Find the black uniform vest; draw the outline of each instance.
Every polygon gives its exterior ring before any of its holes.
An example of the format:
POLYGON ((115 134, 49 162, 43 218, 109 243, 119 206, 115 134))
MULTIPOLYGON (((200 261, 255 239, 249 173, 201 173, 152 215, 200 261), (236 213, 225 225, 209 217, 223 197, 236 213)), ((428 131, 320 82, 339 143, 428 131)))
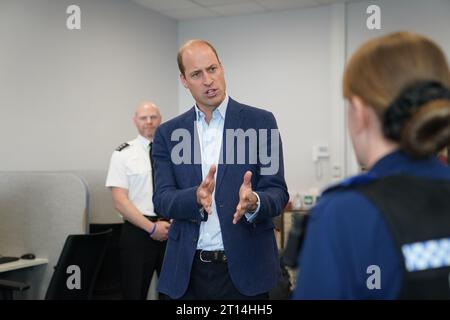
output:
POLYGON ((358 186, 357 190, 363 194, 379 208, 393 235, 398 251, 404 262, 404 276, 402 288, 399 295, 399 299, 450 299, 450 181, 406 176, 392 176, 378 180, 366 185, 358 186))

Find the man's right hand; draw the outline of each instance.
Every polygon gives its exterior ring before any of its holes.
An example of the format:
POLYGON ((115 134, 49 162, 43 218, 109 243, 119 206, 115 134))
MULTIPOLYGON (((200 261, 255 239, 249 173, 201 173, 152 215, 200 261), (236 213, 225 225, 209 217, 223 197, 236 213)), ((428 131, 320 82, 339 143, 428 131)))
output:
POLYGON ((198 188, 196 194, 197 200, 197 204, 202 207, 208 214, 212 214, 212 194, 214 190, 215 186, 215 181, 214 177, 216 170, 216 166, 212 165, 206 177, 202 182, 198 188))
POLYGON ((153 238, 155 240, 162 241, 167 240, 168 236, 168 232, 170 227, 170 223, 167 221, 166 221, 163 220, 155 222, 156 226, 155 232, 152 234, 151 238, 153 238))

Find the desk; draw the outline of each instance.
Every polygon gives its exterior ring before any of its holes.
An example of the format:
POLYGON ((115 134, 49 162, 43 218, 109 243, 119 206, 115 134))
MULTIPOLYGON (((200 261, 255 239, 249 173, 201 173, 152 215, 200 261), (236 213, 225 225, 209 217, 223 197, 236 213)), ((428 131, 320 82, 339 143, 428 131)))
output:
POLYGON ((42 258, 37 258, 28 260, 24 259, 21 259, 16 261, 0 264, 0 273, 3 272, 11 271, 30 267, 40 265, 48 264, 48 259, 42 258))

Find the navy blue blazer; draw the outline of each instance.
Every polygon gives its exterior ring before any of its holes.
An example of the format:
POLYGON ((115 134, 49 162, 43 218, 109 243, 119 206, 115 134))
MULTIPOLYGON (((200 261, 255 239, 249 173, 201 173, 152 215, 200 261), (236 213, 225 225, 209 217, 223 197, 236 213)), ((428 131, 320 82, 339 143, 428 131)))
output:
MULTIPOLYGON (((267 136, 267 150, 264 150, 266 144, 249 144, 246 138, 246 163, 236 162, 238 144, 231 145, 234 151, 234 161, 224 161, 218 165, 215 194, 215 198, 225 251, 228 259, 228 269, 234 285, 242 294, 251 296, 267 292, 276 285, 280 274, 277 247, 274 235, 272 218, 282 213, 289 197, 284 177, 284 171, 281 138, 278 138, 279 144, 278 155, 272 155, 277 161, 278 169, 273 175, 261 175, 261 169, 270 166, 258 153, 271 155, 271 137, 270 130, 267 136), (239 200, 239 189, 243 181, 244 173, 248 170, 252 171, 252 188, 260 196, 260 210, 256 220, 249 224, 244 216, 236 225, 232 225, 233 215, 239 200), (256 150, 258 154, 257 161, 249 161, 249 153, 256 150)), ((152 149, 155 168, 155 180, 156 188, 153 198, 155 209, 162 215, 173 220, 170 230, 165 256, 158 284, 158 290, 174 299, 181 297, 187 289, 192 265, 199 235, 199 230, 202 217, 196 202, 196 190, 202 180, 200 148, 197 141, 193 138, 196 134, 195 107, 181 115, 161 125, 156 132, 152 149), (174 163, 171 158, 172 152, 179 157, 183 157, 185 163, 174 163), (181 153, 180 146, 186 147, 181 153)), ((266 137, 259 135, 259 129, 277 129, 276 120, 271 112, 240 104, 230 98, 225 117, 223 142, 225 141, 226 129, 255 129, 258 134, 258 141, 266 137)), ((227 143, 222 144, 223 159, 230 155, 231 149, 227 152, 227 143)))

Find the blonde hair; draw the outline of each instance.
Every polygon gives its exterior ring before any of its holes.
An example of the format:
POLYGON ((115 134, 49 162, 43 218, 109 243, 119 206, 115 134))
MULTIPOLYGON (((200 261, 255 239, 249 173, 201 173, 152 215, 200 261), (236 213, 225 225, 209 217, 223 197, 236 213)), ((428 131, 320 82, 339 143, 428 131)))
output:
MULTIPOLYGON (((346 67, 343 82, 343 93, 345 98, 349 99, 353 96, 358 96, 369 106, 374 109, 382 123, 387 109, 408 89, 417 84, 432 82, 437 83, 450 94, 450 70, 444 54, 438 45, 431 40, 421 35, 408 32, 397 32, 368 41, 354 53, 346 67)), ((450 98, 443 99, 437 98, 426 102, 411 113, 405 122, 401 124, 399 141, 400 147, 413 156, 417 157, 431 155, 450 143, 450 98)))

